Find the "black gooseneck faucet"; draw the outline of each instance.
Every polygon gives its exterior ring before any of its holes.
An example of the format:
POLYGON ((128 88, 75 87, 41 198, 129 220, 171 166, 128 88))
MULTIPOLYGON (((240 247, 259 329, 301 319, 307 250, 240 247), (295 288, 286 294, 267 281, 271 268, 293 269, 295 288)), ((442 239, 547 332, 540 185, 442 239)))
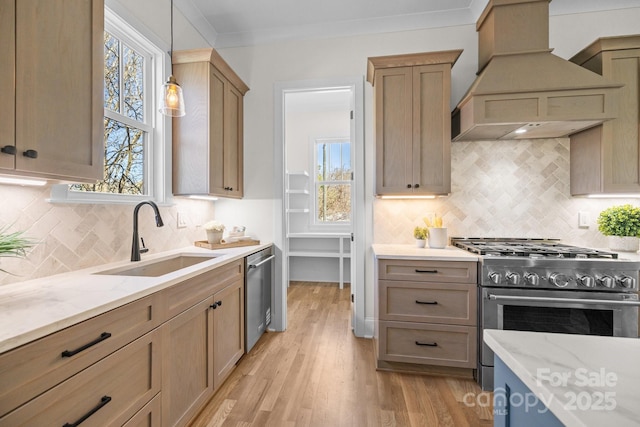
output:
POLYGON ((133 214, 133 235, 131 255, 131 261, 140 261, 141 258, 140 255, 141 252, 139 244, 138 227, 138 214, 139 210, 143 205, 148 204, 154 209, 155 213, 156 226, 161 227, 164 225, 157 205, 152 201, 142 201, 135 206, 133 214))

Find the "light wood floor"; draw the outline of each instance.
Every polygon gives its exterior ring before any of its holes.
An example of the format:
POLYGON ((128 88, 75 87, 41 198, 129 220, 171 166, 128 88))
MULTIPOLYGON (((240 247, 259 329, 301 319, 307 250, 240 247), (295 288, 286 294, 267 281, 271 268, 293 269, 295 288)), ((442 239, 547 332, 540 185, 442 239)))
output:
POLYGON ((350 287, 341 290, 333 283, 292 282, 288 295, 288 330, 282 333, 271 332, 264 335, 248 355, 242 358, 235 370, 193 423, 193 427, 210 426, 402 426, 429 427, 434 426, 492 426, 491 407, 464 405, 465 394, 470 393, 466 401, 472 403, 489 401, 473 380, 421 375, 402 374, 376 371, 372 340, 355 337, 350 328, 350 287))

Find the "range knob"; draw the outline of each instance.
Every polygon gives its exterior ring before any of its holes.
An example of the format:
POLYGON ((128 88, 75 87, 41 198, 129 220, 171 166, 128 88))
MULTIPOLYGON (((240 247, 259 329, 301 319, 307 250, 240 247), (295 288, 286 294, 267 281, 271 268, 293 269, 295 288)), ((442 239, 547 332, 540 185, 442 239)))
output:
POLYGON ((596 283, 595 278, 589 275, 581 275, 577 277, 577 282, 581 285, 588 288, 592 288, 595 287, 596 283))
POLYGON ((517 273, 513 272, 509 272, 506 274, 506 278, 509 284, 514 285, 518 285, 520 281, 520 275, 517 273))
POLYGON ((549 277, 549 281, 554 285, 557 287, 563 288, 567 286, 570 282, 570 278, 567 276, 563 274, 556 273, 552 273, 549 277))
POLYGON ((636 282, 634 278, 627 276, 622 276, 618 278, 617 279, 617 280, 623 288, 631 289, 635 288, 635 286, 636 282))
POLYGON ((501 282, 502 278, 500 273, 496 272, 490 272, 488 276, 491 281, 495 284, 499 284, 501 282))
POLYGON ((615 286, 615 280, 612 276, 603 275, 598 280, 601 285, 607 288, 614 288, 615 286))
POLYGON ((539 285, 539 278, 538 274, 534 273, 525 273, 524 278, 528 285, 537 286, 539 285))

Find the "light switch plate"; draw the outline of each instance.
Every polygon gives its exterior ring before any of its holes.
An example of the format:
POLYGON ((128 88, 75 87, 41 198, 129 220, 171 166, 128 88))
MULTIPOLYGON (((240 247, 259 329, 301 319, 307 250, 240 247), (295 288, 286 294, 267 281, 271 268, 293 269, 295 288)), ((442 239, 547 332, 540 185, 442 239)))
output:
POLYGON ((177 228, 186 228, 187 226, 186 215, 184 212, 178 211, 177 214, 177 228))
POLYGON ((589 228, 589 223, 590 219, 589 217, 589 213, 585 211, 582 211, 578 212, 578 224, 579 228, 589 228))

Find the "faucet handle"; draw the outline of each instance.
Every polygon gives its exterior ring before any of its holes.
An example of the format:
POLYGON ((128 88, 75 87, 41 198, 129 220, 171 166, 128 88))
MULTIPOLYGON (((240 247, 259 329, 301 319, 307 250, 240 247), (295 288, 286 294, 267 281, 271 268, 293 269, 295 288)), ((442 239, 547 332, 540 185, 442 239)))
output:
POLYGON ((140 239, 142 244, 142 248, 139 249, 140 254, 141 253, 145 253, 149 251, 148 247, 147 249, 144 243, 144 239, 141 237, 140 239))

